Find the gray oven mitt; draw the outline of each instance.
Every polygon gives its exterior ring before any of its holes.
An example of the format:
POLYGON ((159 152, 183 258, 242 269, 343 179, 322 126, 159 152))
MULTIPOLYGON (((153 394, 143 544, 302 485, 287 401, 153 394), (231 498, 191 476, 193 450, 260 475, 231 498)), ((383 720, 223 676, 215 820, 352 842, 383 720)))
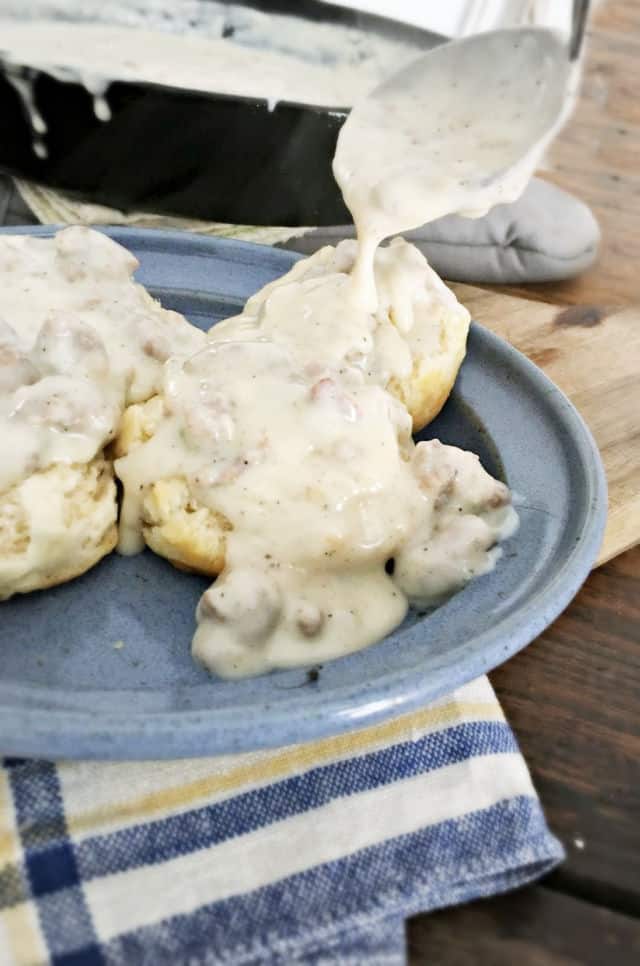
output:
MULTIPOLYGON (((534 178, 518 201, 511 204, 495 206, 484 218, 472 219, 456 216, 448 216, 405 235, 421 249, 436 272, 445 279, 468 282, 493 283, 520 283, 554 281, 576 276, 590 266, 595 259, 600 238, 599 227, 590 209, 582 202, 548 182, 534 178)), ((318 228, 309 233, 288 241, 283 245, 288 249, 308 254, 325 244, 336 244, 341 238, 353 236, 353 227, 349 225, 318 228)))
MULTIPOLYGON (((542 180, 533 179, 519 200, 513 204, 496 206, 486 217, 476 220, 451 215, 407 235, 422 250, 437 273, 447 279, 470 282, 503 283, 541 282, 569 278, 585 270, 595 260, 600 234, 597 222, 587 206, 564 191, 542 180)), ((179 227, 206 233, 269 243, 278 243, 291 250, 308 254, 327 244, 336 244, 340 239, 353 235, 353 225, 305 229, 259 228, 214 224, 140 213, 126 215, 107 208, 86 205, 45 189, 22 186, 22 195, 9 177, 0 175, 0 224, 29 224, 40 221, 127 224, 138 227, 179 227), (25 193, 33 208, 22 198, 25 193)))

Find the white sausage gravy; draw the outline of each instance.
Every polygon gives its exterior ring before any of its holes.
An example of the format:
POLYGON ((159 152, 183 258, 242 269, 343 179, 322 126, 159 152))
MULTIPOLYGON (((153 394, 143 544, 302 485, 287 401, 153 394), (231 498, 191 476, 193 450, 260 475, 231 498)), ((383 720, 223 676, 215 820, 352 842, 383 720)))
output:
POLYGON ((352 297, 355 242, 343 242, 331 257, 299 262, 293 271, 250 299, 243 313, 212 328, 208 346, 190 359, 167 362, 163 391, 166 415, 154 437, 115 463, 125 494, 121 518, 121 551, 141 550, 141 501, 146 485, 163 478, 185 477, 196 505, 208 507, 229 521, 224 570, 198 606, 194 653, 196 659, 223 677, 235 677, 335 658, 377 641, 403 621, 409 604, 434 605, 475 576, 492 569, 501 552, 495 544, 513 532, 517 521, 506 486, 487 475, 476 456, 433 440, 414 445, 407 409, 385 388, 393 378, 411 378, 412 352, 429 335, 429 321, 443 307, 464 312, 413 246, 399 240, 376 254, 376 278, 382 310, 368 313, 352 297), (389 306, 394 297, 401 327, 390 319, 389 306), (431 313, 419 312, 424 299, 431 313))

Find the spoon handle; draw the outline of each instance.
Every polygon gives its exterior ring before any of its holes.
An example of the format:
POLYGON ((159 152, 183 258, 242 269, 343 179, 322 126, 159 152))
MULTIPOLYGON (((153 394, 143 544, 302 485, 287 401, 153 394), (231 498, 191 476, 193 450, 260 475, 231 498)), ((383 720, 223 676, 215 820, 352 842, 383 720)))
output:
POLYGON ((569 57, 571 61, 577 60, 580 54, 587 24, 590 0, 573 0, 572 17, 572 26, 569 47, 569 57))

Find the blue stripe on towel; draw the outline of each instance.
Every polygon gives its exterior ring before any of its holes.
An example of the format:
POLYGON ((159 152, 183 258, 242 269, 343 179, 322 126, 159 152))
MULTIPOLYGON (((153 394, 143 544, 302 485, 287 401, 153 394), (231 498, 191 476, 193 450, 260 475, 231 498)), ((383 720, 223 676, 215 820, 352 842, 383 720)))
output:
POLYGON ((197 964, 206 949, 212 962, 261 961, 269 951, 269 963, 287 965, 300 947, 299 942, 329 942, 339 931, 364 930, 377 919, 408 915, 499 892, 513 885, 508 870, 516 864, 527 868, 518 870, 519 884, 538 875, 556 863, 562 855, 560 848, 550 849, 549 834, 537 799, 519 796, 456 820, 449 820, 281 880, 254 891, 211 904, 185 916, 178 916, 119 937, 105 946, 108 964, 139 963, 144 953, 164 963, 181 954, 182 961, 197 964))
POLYGON ((396 745, 356 758, 335 762, 195 810, 139 825, 77 843, 75 850, 83 880, 125 871, 139 866, 161 862, 211 846, 321 806, 334 799, 370 790, 484 754, 516 752, 517 746, 510 728, 503 721, 467 723, 426 735, 418 740, 396 745))
POLYGON ((58 775, 54 764, 39 761, 25 763, 9 770, 9 781, 12 792, 18 831, 25 858, 24 863, 32 897, 35 903, 48 950, 56 966, 66 966, 65 955, 69 949, 69 936, 73 936, 75 945, 86 947, 88 955, 93 949, 93 959, 86 958, 87 966, 104 962, 97 940, 81 884, 72 841, 68 836, 58 775))

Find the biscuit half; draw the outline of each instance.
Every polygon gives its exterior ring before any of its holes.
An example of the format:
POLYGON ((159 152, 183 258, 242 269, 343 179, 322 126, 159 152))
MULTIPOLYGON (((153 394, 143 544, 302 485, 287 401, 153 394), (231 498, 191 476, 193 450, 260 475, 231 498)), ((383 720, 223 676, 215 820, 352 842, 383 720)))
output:
MULTIPOLYGON (((145 487, 141 506, 142 516, 142 531, 145 542, 150 549, 167 559, 179 569, 197 572, 213 577, 219 574, 224 566, 227 534, 231 528, 229 521, 221 514, 196 502, 185 478, 175 477, 156 481, 145 487)), ((114 458, 122 457, 151 438, 164 415, 164 405, 161 397, 157 396, 146 402, 130 406, 124 413, 118 437, 112 448, 114 458)))
POLYGON ((25 593, 57 585, 81 575, 114 549, 117 541, 117 516, 116 487, 111 463, 100 457, 87 464, 57 464, 28 478, 0 495, 0 599, 7 599, 17 593, 25 593))

